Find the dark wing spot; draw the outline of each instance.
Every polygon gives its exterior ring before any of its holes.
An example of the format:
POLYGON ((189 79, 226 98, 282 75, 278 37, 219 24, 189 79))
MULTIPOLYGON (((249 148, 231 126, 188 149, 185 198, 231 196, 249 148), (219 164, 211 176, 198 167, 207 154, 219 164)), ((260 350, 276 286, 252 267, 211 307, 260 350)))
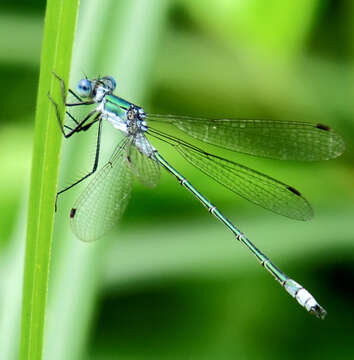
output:
POLYGON ((292 192, 296 195, 301 196, 301 193, 297 190, 294 188, 290 186, 288 186, 288 190, 290 190, 292 192))
POLYGON ((131 158, 128 154, 127 159, 127 160, 131 165, 131 158))
POLYGON ((74 218, 74 217, 76 213, 76 208, 72 208, 70 212, 70 218, 74 218))
POLYGON ((316 125, 317 128, 325 131, 329 131, 330 129, 330 127, 319 123, 317 124, 316 125))

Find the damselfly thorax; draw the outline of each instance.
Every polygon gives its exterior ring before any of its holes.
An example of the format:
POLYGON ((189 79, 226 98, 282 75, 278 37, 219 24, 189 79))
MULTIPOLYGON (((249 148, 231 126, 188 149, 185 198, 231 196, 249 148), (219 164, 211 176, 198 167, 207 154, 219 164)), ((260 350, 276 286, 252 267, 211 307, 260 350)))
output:
POLYGON ((95 110, 102 114, 102 119, 107 121, 112 124, 114 128, 118 129, 122 134, 130 138, 132 143, 146 156, 149 157, 153 156, 154 148, 145 136, 145 133, 148 129, 145 111, 140 107, 111 93, 110 88, 99 86, 96 90, 95 101, 99 103, 95 110))

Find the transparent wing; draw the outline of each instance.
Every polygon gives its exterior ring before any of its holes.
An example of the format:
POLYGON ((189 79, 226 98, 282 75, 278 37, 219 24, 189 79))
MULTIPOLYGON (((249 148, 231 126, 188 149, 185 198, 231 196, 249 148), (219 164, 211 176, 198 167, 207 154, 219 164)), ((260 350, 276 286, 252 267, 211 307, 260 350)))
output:
POLYGON ((130 145, 129 139, 125 138, 117 147, 109 162, 96 174, 75 203, 70 214, 72 230, 79 239, 86 242, 93 241, 101 237, 109 231, 119 219, 121 215, 124 211, 129 200, 131 188, 131 173, 127 168, 126 156, 130 145))
POLYGON ((325 125, 302 122, 262 120, 215 119, 192 118, 183 116, 167 115, 159 115, 151 114, 146 118, 151 121, 166 122, 175 126, 189 135, 199 140, 224 148, 253 155, 276 159, 289 160, 302 160, 309 161, 324 160, 334 158, 342 154, 345 148, 345 144, 343 138, 337 133, 325 125))
POLYGON ((140 183, 149 188, 153 188, 159 183, 160 175, 160 167, 158 163, 154 160, 154 149, 150 143, 143 134, 138 134, 138 138, 135 138, 133 142, 135 145, 130 146, 128 151, 127 162, 128 166, 134 175, 136 176, 140 183), (144 154, 142 153, 140 149, 144 150, 144 154), (139 148, 136 146, 137 144, 139 148))
POLYGON ((236 163, 201 151, 197 149, 180 144, 174 146, 184 158, 203 172, 221 184, 235 193, 256 204, 277 213, 293 219, 302 220, 307 220, 313 217, 313 211, 310 205, 304 197, 294 188, 261 173, 236 163))

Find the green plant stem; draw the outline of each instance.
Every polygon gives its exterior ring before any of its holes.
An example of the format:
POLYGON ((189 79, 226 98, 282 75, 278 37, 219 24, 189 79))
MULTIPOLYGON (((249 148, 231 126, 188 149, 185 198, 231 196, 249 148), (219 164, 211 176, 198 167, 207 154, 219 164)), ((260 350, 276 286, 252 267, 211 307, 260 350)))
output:
MULTIPOLYGON (((102 73, 112 75, 118 80, 119 94, 142 104, 150 85, 149 81, 151 69, 155 59, 160 36, 164 31, 168 2, 152 4, 150 0, 119 1, 111 0, 100 2, 93 0, 86 0, 85 5, 80 11, 72 65, 71 88, 85 74, 92 78, 102 73), (95 24, 94 32, 92 24, 95 24)), ((45 339, 44 358, 52 360, 66 360, 87 358, 87 342, 97 300, 102 289, 102 273, 105 263, 109 241, 117 241, 117 233, 113 233, 105 239, 89 244, 79 241, 70 230, 69 213, 78 195, 87 186, 87 182, 67 192, 59 199, 55 225, 52 270, 49 286, 48 308, 50 312, 45 331, 45 339)), ((83 169, 86 161, 87 169, 92 168, 92 159, 89 155, 91 149, 90 132, 81 135, 64 142, 61 171, 61 177, 68 182, 79 169, 83 169)), ((118 141, 116 132, 108 123, 103 132, 101 148, 103 152, 99 166, 104 165, 104 153, 111 154, 118 141)), ((88 111, 84 110, 83 117, 88 111)))
MULTIPOLYGON (((20 359, 41 359, 42 355, 43 339, 49 270, 54 211, 54 205, 57 181, 61 136, 55 118, 54 109, 47 96, 48 90, 55 99, 60 99, 61 95, 59 83, 51 74, 53 70, 59 73, 66 82, 69 74, 78 6, 78 0, 48 0, 46 11, 37 102, 30 191, 29 203, 23 291, 21 340, 20 347, 20 359)), ((60 114, 64 115, 64 107, 63 104, 60 108, 60 114)))

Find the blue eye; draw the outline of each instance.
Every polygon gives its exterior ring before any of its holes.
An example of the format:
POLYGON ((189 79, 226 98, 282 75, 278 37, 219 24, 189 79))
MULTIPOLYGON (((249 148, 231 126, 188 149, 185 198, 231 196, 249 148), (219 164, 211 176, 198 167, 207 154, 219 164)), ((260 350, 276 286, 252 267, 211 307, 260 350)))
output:
POLYGON ((116 87, 116 82, 114 78, 110 76, 109 77, 109 78, 112 84, 112 89, 113 91, 116 87))
POLYGON ((92 91, 91 82, 87 79, 81 79, 77 86, 78 95, 85 98, 90 96, 92 91))
POLYGON ((102 78, 110 89, 112 90, 110 91, 114 91, 114 90, 116 87, 116 83, 115 79, 111 76, 106 76, 102 78), (107 81, 109 82, 111 83, 107 83, 107 81))

